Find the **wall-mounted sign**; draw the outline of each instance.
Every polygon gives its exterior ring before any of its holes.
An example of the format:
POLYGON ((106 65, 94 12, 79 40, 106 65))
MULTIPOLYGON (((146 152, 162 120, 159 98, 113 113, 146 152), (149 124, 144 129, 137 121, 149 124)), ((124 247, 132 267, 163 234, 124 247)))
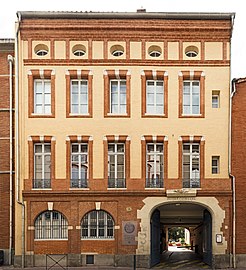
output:
POLYGON ((222 238, 223 240, 222 235, 222 234, 216 234, 216 243, 222 243, 222 238))
POLYGON ((123 245, 136 245, 135 236, 136 238, 137 232, 137 222, 135 221, 123 221, 122 224, 122 235, 123 245))

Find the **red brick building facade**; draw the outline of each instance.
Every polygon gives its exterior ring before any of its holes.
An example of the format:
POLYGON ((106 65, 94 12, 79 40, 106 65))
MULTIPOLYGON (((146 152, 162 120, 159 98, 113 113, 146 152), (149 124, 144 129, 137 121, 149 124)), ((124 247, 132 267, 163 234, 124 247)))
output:
POLYGON ((245 207, 245 198, 246 184, 245 173, 246 173, 244 164, 246 155, 245 149, 246 145, 245 137, 246 127, 245 123, 246 111, 245 107, 246 101, 246 97, 245 93, 246 89, 246 78, 242 78, 238 79, 234 79, 232 82, 232 134, 231 140, 232 140, 231 166, 231 170, 233 178, 235 182, 235 218, 236 222, 235 235, 235 246, 237 257, 237 267, 245 267, 246 249, 246 239, 244 233, 244 228, 246 220, 244 209, 245 207))
POLYGON ((10 254, 14 247, 14 205, 14 148, 10 145, 14 146, 14 95, 10 96, 11 91, 10 89, 12 86, 12 93, 14 93, 14 39, 0 39, 0 116, 0 229, 0 250, 4 250, 4 263, 9 263, 12 257, 10 254))
POLYGON ((166 248, 168 228, 179 225, 189 228, 196 251, 203 256, 203 261, 210 265, 221 268, 230 266, 234 248, 231 236, 233 231, 232 203, 233 199, 231 181, 229 174, 229 113, 230 81, 230 53, 232 25, 234 14, 166 13, 115 13, 19 12, 17 50, 18 67, 17 94, 17 128, 16 185, 18 200, 15 217, 16 221, 15 265, 44 266, 47 254, 67 254, 70 267, 90 264, 126 266, 132 265, 133 255, 137 255, 137 266, 150 267, 160 262, 160 251, 166 248), (219 128, 224 131, 220 134, 213 132, 219 128), (160 238, 163 230, 165 237, 160 238))

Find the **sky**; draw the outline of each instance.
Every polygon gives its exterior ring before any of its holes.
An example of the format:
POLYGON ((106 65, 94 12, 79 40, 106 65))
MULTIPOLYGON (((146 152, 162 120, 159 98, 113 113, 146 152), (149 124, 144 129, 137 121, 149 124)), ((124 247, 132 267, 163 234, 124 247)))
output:
POLYGON ((231 60, 232 58, 231 69, 231 78, 242 78, 246 77, 246 36, 245 32, 246 22, 246 9, 245 0, 121 0, 55 0, 6 0, 2 6, 1 4, 0 15, 0 39, 11 38, 15 38, 15 21, 17 20, 16 13, 18 11, 78 11, 83 12, 87 11, 102 12, 136 12, 137 9, 144 8, 148 12, 219 12, 236 13, 233 29, 232 39, 231 60))

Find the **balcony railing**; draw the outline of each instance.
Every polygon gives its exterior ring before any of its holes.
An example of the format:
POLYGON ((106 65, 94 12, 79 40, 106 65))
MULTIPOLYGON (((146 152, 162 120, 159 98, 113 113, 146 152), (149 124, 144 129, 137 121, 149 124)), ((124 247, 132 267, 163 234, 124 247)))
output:
POLYGON ((88 180, 86 179, 71 179, 70 182, 70 187, 73 188, 87 188, 88 186, 88 180))
POLYGON ((51 188, 51 179, 33 179, 33 188, 36 189, 46 189, 51 188))
POLYGON ((200 188, 200 178, 196 178, 194 179, 183 179, 183 188, 200 188))
POLYGON ((108 178, 108 188, 126 188, 125 178, 108 178))
POLYGON ((164 184, 164 183, 163 179, 159 178, 147 178, 146 181, 146 188, 163 188, 164 184))

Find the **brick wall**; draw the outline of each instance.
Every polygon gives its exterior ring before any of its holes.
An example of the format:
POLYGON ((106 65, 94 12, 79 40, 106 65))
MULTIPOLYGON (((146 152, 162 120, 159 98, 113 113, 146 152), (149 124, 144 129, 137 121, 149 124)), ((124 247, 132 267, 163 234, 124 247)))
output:
POLYGON ((246 181, 246 168, 245 164, 246 156, 246 135, 246 127, 245 123, 246 115, 246 93, 245 95, 246 87, 246 81, 243 80, 236 83, 236 92, 233 98, 232 109, 232 173, 236 178, 236 253, 241 254, 246 252, 246 244, 245 229, 244 231, 246 221, 245 208, 246 181))
MULTIPOLYGON (((9 120, 10 115, 9 108, 9 101, 10 103, 9 94, 9 66, 7 58, 9 54, 10 55, 14 56, 14 43, 8 42, 3 42, 3 44, 1 39, 0 44, 0 87, 1 85, 0 92, 0 172, 0 229, 0 249, 9 249, 9 218, 10 212, 9 208, 10 198, 10 179, 9 175, 10 166, 9 162, 10 152, 10 143, 9 139, 10 135, 9 120)), ((14 183, 14 176, 13 181, 14 183)))

